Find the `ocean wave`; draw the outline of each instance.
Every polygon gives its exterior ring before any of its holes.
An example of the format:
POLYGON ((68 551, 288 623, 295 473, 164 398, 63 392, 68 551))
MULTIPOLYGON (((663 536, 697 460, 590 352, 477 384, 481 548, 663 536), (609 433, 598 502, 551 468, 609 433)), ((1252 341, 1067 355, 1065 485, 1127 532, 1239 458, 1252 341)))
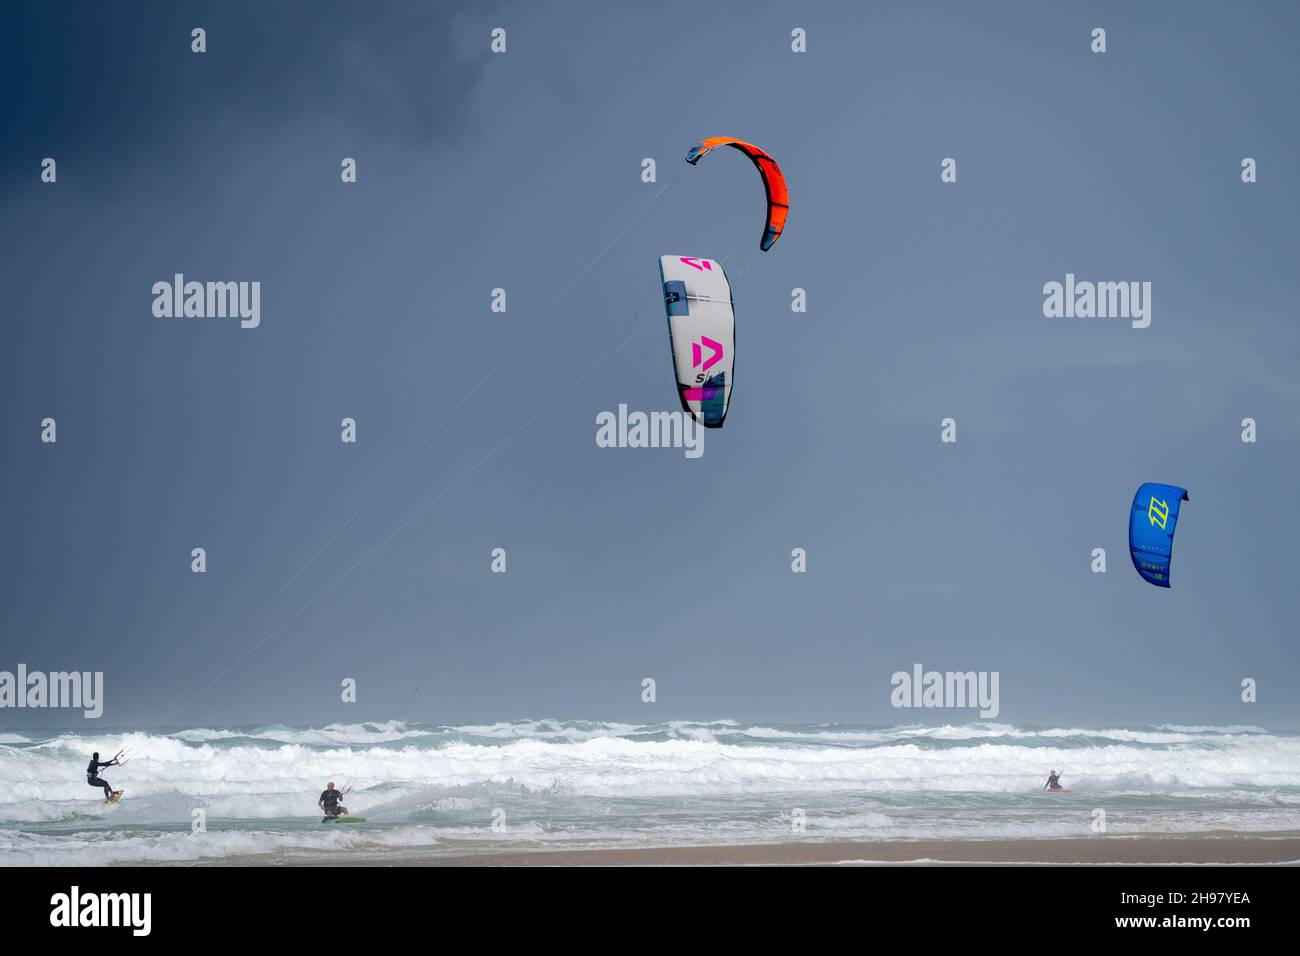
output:
POLYGON ((299 727, 190 728, 161 733, 25 732, 22 741, 0 745, 0 863, 77 861, 94 863, 179 861, 264 853, 358 852, 369 841, 499 841, 501 819, 516 841, 758 840, 787 832, 797 808, 815 832, 854 840, 1086 833, 1094 808, 1106 808, 1112 832, 1189 832, 1214 828, 1253 833, 1300 829, 1300 735, 1247 728, 1034 728, 1000 724, 869 726, 750 724, 721 720, 637 724, 543 719, 447 726, 385 722, 299 727), (369 823, 359 830, 320 832, 316 799, 328 779, 351 789, 344 803, 369 823), (114 753, 125 745, 127 761, 104 774, 127 798, 108 808, 84 780, 88 752, 114 753), (1049 768, 1060 769, 1071 794, 1042 794, 1049 768), (210 837, 205 842, 184 840, 196 818, 203 818, 210 837))

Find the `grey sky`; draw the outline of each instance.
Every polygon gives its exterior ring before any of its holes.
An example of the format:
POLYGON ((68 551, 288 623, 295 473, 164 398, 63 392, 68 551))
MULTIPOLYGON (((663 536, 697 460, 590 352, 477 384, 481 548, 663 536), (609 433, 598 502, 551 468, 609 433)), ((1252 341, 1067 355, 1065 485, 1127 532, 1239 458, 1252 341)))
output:
MULTIPOLYGON (((209 677, 303 610, 174 720, 186 724, 387 720, 450 644, 404 716, 436 722, 554 716, 651 721, 680 717, 865 722, 969 719, 974 714, 890 709, 889 674, 912 667, 1001 671, 1002 721, 1056 723, 1300 723, 1294 543, 1300 407, 1297 362, 1296 5, 1274 4, 589 4, 468 5, 147 6, 134 16, 88 4, 0 12, 2 247, 0 668, 105 670, 108 724, 149 723, 224 649, 209 677), (664 253, 728 258, 737 312, 736 383, 728 420, 695 462, 674 451, 597 449, 598 410, 677 408, 655 262, 664 253), (1125 553, 1129 500, 1148 479, 1187 486, 1168 592, 1141 582, 1125 553), (262 326, 151 317, 151 284, 179 272, 198 280, 261 280, 262 326), (1153 323, 1043 318, 1041 286, 1071 271, 1081 279, 1151 281, 1153 323), (727 132, 761 143, 783 166, 792 191, 789 227, 771 253, 760 253, 762 184, 739 153, 682 162, 693 142, 727 132), (663 194, 449 422, 252 627, 245 627, 664 185, 663 194), (460 484, 447 488, 648 319, 647 328, 460 484), (315 597, 432 500, 431 506, 319 598, 315 597), (341 677, 359 678, 360 704, 338 703, 341 677), (510 573, 488 575, 488 553, 503 545, 510 573), (1258 678, 1260 703, 1240 704, 1238 682, 1258 678), (338 182, 342 157, 359 160, 359 184, 338 182), (338 442, 342 417, 359 420, 359 444, 338 442), (209 53, 189 53, 191 27, 207 28, 209 53), (508 30, 508 53, 488 54, 489 30, 508 30), (939 420, 957 418, 959 443, 939 443, 939 420), (1088 52, 1092 27, 1108 29, 1109 53, 1088 52), (1108 549, 1109 573, 1089 573, 1091 548, 1108 549), (43 417, 58 419, 58 445, 38 442, 43 417), (38 182, 43 157, 58 160, 58 185, 38 182), (791 548, 808 549, 809 573, 790 573, 791 548), (1244 416, 1259 420, 1258 444, 1238 440, 1244 416), (807 288, 808 314, 790 313, 791 288, 807 288), (189 572, 194 546, 208 549, 209 573, 189 572), (1259 161, 1259 183, 1239 182, 1244 156, 1259 161), (789 52, 794 26, 808 29, 808 54, 789 52), (958 183, 939 183, 939 162, 957 158, 958 183), (509 312, 488 311, 495 286, 508 289, 509 312), (639 702, 645 676, 658 680, 658 704, 639 702), (658 160, 659 183, 639 181, 645 156, 658 160)), ((4 724, 58 722, 50 713, 4 712, 4 724)))

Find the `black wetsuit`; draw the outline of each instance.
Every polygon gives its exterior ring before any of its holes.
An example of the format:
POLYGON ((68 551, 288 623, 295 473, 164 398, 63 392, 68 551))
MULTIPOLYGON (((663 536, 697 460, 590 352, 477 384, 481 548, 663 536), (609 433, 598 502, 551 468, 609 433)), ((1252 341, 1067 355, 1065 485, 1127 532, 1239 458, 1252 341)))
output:
POLYGON ((1061 785, 1059 779, 1059 775, 1055 774, 1049 775, 1049 777, 1044 789, 1061 789, 1061 785))
POLYGON ((87 769, 87 781, 88 785, 102 787, 104 790, 106 799, 112 798, 113 790, 109 784, 98 776, 99 768, 110 766, 113 762, 101 762, 92 758, 89 763, 87 769))
POLYGON ((342 793, 337 789, 326 789, 320 796, 319 800, 324 806, 324 812, 327 817, 333 817, 339 815, 339 803, 342 797, 342 793))

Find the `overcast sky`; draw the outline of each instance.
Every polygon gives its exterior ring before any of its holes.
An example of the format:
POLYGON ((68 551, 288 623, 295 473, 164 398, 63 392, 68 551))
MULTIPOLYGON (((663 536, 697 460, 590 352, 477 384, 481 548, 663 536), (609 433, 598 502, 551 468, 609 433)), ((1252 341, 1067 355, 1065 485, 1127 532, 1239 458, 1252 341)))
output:
MULTIPOLYGON (((149 724, 179 697, 177 725, 410 719, 456 722, 549 716, 649 722, 676 718, 887 723, 973 720, 975 712, 891 709, 889 675, 912 668, 1000 671, 1003 722, 1300 725, 1296 473, 1300 451, 1296 98, 1296 4, 529 3, 6 5, 0 15, 0 315, 0 669, 104 671, 107 725, 149 724), (725 258, 735 297, 738 360, 730 414, 696 461, 675 450, 596 448, 598 411, 678 409, 656 271, 662 253, 725 258), (1143 480, 1186 486, 1168 591, 1143 583, 1126 554, 1129 502, 1143 480), (152 285, 177 273, 202 281, 260 281, 261 323, 153 317, 152 285), (1082 280, 1151 282, 1151 323, 1043 317, 1043 285, 1070 272, 1082 280), (782 240, 762 254, 763 191, 754 167, 733 150, 685 165, 689 146, 718 133, 744 136, 775 156, 789 180, 792 212, 782 240), (343 677, 358 679, 359 703, 338 701, 343 677), (1259 704, 1239 702, 1244 677, 1259 680, 1259 704), (508 550, 508 573, 489 573, 492 548, 508 550), (342 418, 358 421, 358 443, 339 441, 342 418), (807 549, 808 573, 791 573, 791 549, 807 549), (1259 182, 1241 183, 1242 158, 1257 160, 1259 182), (1090 52, 1092 28, 1106 28, 1108 52, 1090 52), (1108 573, 1090 572, 1092 549, 1106 548, 1108 573), (507 52, 489 52, 492 28, 507 30, 507 52), (945 417, 957 419, 957 444, 939 442, 945 417), (192 28, 206 28, 207 53, 190 52, 192 28), (44 158, 57 160, 57 185, 39 181, 44 158), (345 157, 358 161, 358 183, 339 181, 345 157), (957 183, 939 182, 944 158, 957 159, 957 183), (1258 421, 1258 443, 1240 441, 1244 417, 1258 421), (193 548, 207 549, 207 573, 190 572, 193 548), (44 418, 57 420, 57 444, 39 441, 44 418), (790 51, 793 28, 807 29, 807 53, 790 51), (657 680, 658 703, 640 702, 645 677, 657 680), (807 313, 790 311, 793 288, 807 290, 807 313), (656 159, 658 182, 641 182, 643 158, 656 159), (496 287, 507 289, 507 313, 489 310, 496 287)), ((73 722, 68 712, 2 712, 5 726, 73 722)))

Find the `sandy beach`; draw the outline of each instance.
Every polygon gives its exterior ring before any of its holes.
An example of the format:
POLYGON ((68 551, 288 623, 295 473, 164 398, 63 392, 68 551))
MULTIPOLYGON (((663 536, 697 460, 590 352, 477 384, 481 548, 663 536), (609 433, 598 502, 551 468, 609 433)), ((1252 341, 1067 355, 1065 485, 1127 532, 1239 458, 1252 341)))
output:
MULTIPOLYGON (((518 849, 489 852, 467 846, 463 854, 444 843, 437 851, 404 850, 382 855, 347 854, 275 859, 275 865, 404 866, 686 866, 953 865, 991 864, 1008 865, 1215 865, 1297 865, 1300 861, 1300 835, 1247 836, 1209 833, 1185 836, 1099 836, 1090 838, 965 841, 932 840, 865 842, 842 841, 702 846, 535 850, 518 849)), ((221 862, 247 865, 271 861, 248 857, 221 862)))

